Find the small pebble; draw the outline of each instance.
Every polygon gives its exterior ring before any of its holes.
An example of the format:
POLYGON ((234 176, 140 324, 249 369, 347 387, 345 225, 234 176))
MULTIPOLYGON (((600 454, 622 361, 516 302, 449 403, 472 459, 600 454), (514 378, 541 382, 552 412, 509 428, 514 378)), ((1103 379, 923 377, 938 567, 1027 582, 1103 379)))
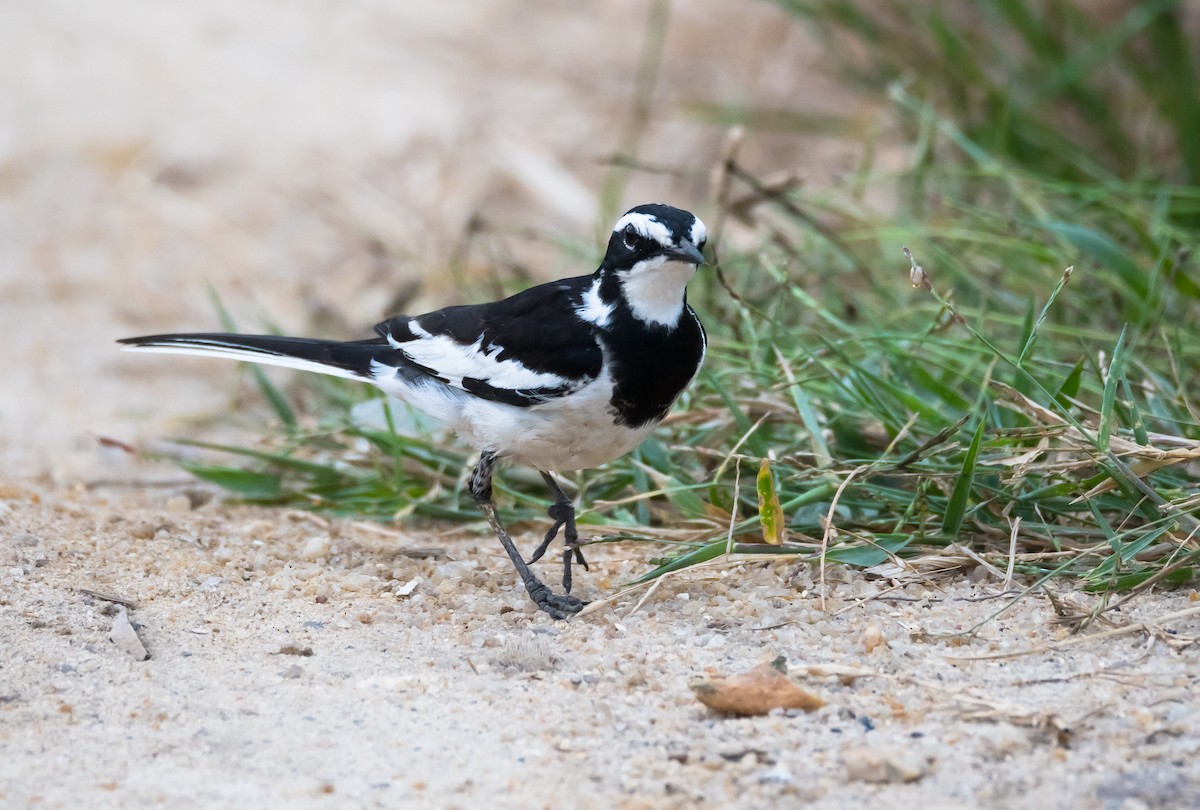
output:
MULTIPOLYGON (((480 564, 474 560, 467 560, 465 561, 452 561, 438 564, 435 568, 435 574, 439 581, 457 578, 461 578, 474 572, 480 564)), ((454 588, 460 587, 455 583, 454 588)))
POLYGON ((191 500, 184 494, 177 494, 167 499, 165 506, 166 510, 173 513, 185 513, 191 511, 192 507, 191 500))
POLYGON ((331 547, 331 538, 327 535, 315 535, 309 537, 299 555, 301 559, 311 561, 319 559, 328 555, 331 547))
POLYGON ((880 647, 887 646, 887 640, 881 627, 878 623, 871 622, 864 630, 860 638, 860 643, 867 652, 871 652, 880 647))
POLYGON ((159 526, 153 522, 145 521, 140 521, 129 530, 130 536, 136 539, 147 540, 153 538, 157 533, 159 526))
POLYGON ((848 779, 852 781, 860 781, 872 783, 892 783, 913 782, 923 777, 928 771, 928 761, 924 754, 915 748, 896 746, 877 747, 863 746, 845 748, 842 753, 848 779))
POLYGON ((795 775, 781 763, 777 763, 772 767, 759 775, 759 781, 764 783, 785 784, 789 784, 795 781, 795 775))
POLYGON ((114 617, 110 633, 110 638, 117 647, 136 661, 146 661, 150 656, 129 621, 126 608, 122 606, 114 617))

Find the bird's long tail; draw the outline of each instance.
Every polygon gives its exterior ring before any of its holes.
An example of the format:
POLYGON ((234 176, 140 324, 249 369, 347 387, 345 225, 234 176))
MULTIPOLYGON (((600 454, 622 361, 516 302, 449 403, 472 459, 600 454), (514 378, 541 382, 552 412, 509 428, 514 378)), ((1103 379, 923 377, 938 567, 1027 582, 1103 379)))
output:
POLYGON ((372 362, 382 355, 393 351, 384 339, 344 342, 265 335, 252 335, 213 333, 186 333, 157 335, 120 339, 126 350, 184 354, 223 358, 291 368, 362 381, 372 381, 372 362))

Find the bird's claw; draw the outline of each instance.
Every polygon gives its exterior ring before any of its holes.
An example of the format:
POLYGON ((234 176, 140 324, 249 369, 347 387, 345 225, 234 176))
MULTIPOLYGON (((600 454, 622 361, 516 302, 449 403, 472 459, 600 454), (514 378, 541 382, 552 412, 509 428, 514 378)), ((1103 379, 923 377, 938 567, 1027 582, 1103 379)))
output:
POLYGON ((562 583, 566 593, 570 594, 572 587, 572 557, 574 557, 574 561, 582 565, 585 570, 590 570, 587 562, 582 553, 581 546, 577 543, 566 544, 563 553, 563 564, 564 570, 562 583))
POLYGON ((548 613, 553 619, 560 620, 568 619, 568 615, 578 613, 588 602, 567 594, 560 595, 553 593, 550 588, 540 583, 534 589, 530 590, 530 596, 538 608, 548 613))
POLYGON ((535 550, 527 562, 531 565, 541 559, 557 535, 559 530, 563 524, 563 521, 558 521, 552 527, 545 536, 542 542, 535 550))

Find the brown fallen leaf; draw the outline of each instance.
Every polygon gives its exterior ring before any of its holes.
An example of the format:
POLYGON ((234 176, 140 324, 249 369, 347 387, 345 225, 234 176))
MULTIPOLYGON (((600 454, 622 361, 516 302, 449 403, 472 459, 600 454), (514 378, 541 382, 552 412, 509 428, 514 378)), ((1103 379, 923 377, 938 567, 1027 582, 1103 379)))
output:
POLYGON ((785 674, 786 662, 782 656, 769 663, 764 663, 740 675, 695 680, 690 685, 698 700, 710 709, 723 714, 750 716, 764 715, 776 708, 795 708, 811 711, 826 705, 823 698, 797 685, 785 674))

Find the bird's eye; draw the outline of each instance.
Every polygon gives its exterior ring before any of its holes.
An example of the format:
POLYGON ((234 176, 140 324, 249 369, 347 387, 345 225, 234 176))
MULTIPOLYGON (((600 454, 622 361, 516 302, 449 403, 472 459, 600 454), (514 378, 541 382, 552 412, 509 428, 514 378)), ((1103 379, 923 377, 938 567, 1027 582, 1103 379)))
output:
POLYGON ((630 250, 636 250, 644 245, 645 239, 631 225, 624 230, 623 240, 626 248, 630 250))

